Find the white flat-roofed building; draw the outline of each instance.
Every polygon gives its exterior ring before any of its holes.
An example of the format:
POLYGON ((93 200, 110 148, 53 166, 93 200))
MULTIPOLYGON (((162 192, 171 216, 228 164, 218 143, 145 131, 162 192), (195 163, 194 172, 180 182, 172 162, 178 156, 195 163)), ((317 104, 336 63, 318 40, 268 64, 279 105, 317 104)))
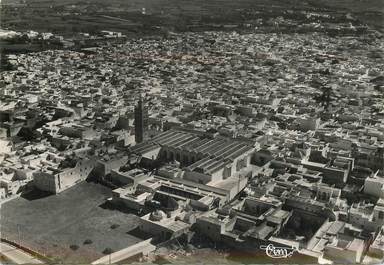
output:
POLYGON ((371 176, 365 179, 364 186, 364 193, 370 195, 380 198, 384 198, 384 177, 378 175, 378 172, 377 172, 371 176))

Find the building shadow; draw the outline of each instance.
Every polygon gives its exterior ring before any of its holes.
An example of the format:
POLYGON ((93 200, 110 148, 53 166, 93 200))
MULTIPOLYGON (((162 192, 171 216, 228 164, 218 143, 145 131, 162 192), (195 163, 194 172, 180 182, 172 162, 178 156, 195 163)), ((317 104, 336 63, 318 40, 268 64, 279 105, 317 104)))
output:
POLYGON ((142 216, 143 214, 143 213, 129 208, 124 205, 110 201, 106 201, 99 205, 100 208, 113 211, 115 210, 128 214, 133 214, 137 216, 142 216))
POLYGON ((21 197, 27 200, 36 200, 40 199, 53 195, 53 193, 45 191, 40 190, 36 188, 32 188, 24 191, 22 191, 20 198, 21 197))
POLYGON ((139 238, 143 240, 146 240, 152 237, 152 235, 142 230, 138 227, 137 227, 132 230, 127 232, 126 233, 133 236, 137 238, 139 238))

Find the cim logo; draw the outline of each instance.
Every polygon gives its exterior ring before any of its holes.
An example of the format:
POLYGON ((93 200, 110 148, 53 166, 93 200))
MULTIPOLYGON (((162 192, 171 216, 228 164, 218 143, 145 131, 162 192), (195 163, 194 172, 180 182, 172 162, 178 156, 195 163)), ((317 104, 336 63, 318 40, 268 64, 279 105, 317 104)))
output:
POLYGON ((272 258, 288 258, 292 256, 295 251, 297 251, 297 248, 293 247, 276 247, 272 244, 270 244, 266 246, 260 246, 260 249, 265 250, 267 256, 268 256, 272 258))

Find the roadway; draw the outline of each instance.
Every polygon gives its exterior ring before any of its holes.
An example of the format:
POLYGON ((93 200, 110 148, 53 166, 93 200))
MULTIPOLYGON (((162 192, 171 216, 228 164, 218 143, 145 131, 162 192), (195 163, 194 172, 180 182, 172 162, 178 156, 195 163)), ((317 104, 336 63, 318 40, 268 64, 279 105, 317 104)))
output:
POLYGON ((0 242, 0 254, 4 256, 5 256, 6 260, 8 260, 12 263, 17 264, 43 264, 45 263, 35 257, 13 246, 3 242, 0 242))

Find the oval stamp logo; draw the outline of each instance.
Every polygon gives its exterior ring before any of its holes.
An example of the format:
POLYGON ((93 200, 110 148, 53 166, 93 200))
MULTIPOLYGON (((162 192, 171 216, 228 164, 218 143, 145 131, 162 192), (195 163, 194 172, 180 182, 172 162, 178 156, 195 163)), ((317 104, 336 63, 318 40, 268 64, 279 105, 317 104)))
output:
POLYGON ((288 258, 292 256, 295 251, 297 251, 297 248, 295 247, 277 247, 272 244, 270 244, 266 246, 264 245, 259 248, 265 250, 267 256, 271 257, 272 258, 288 258))

